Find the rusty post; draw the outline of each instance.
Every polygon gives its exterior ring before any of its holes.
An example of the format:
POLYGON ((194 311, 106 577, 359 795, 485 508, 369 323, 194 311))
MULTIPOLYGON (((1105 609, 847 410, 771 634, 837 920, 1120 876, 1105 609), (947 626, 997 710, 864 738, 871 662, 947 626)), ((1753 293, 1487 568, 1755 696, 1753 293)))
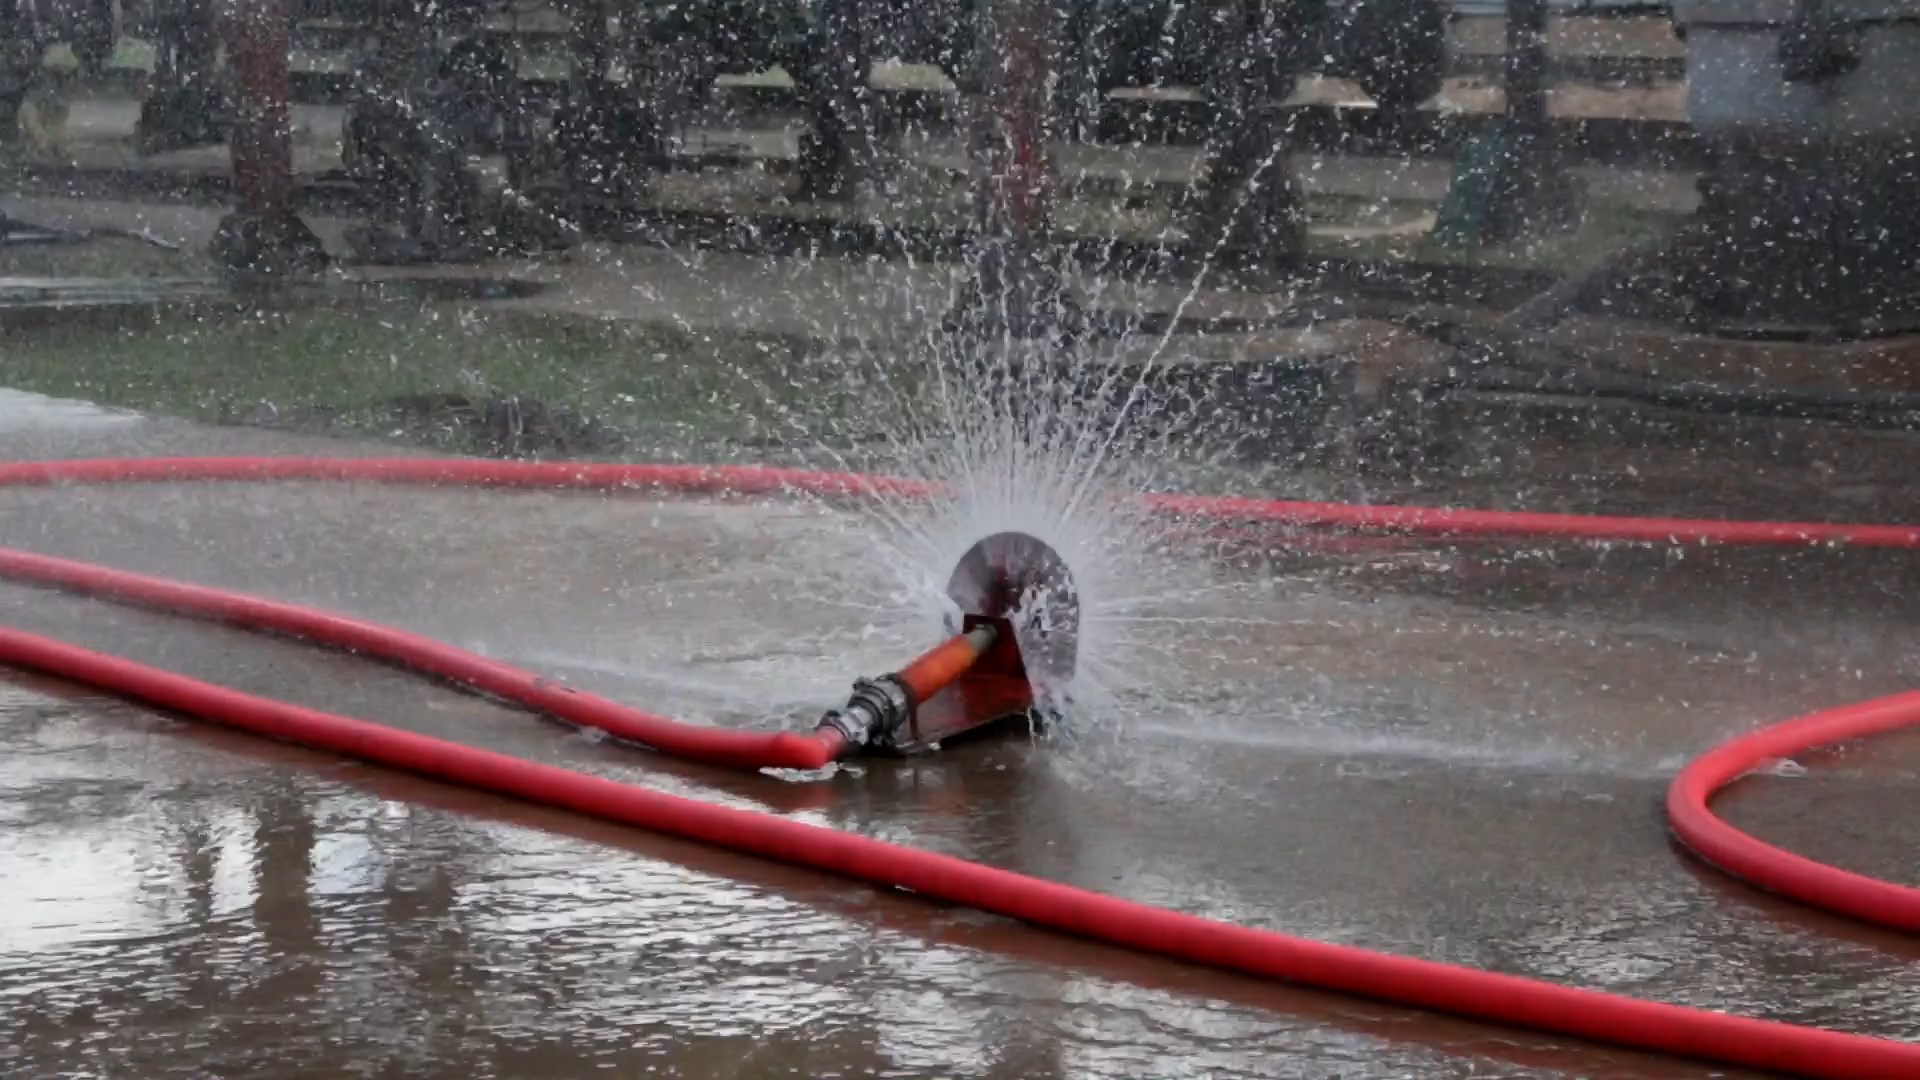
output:
POLYGON ((1068 333, 1073 312, 1065 303, 1056 267, 1042 252, 1050 225, 1054 182, 1047 144, 1054 133, 1051 113, 1055 42, 1051 0, 987 0, 976 58, 984 106, 976 111, 972 131, 973 188, 980 243, 976 278, 955 317, 990 335, 1030 338, 1068 333))
POLYGON ((996 0, 991 6, 999 77, 989 84, 990 126, 983 159, 990 167, 981 187, 983 223, 992 223, 1005 235, 1010 248, 1029 249, 1044 232, 1049 216, 1051 176, 1046 146, 1049 74, 1052 68, 1048 0, 996 0))
POLYGON ((236 206, 214 239, 214 254, 235 272, 272 277, 319 270, 325 258, 318 240, 296 214, 291 135, 290 90, 291 16, 287 0, 227 0, 224 18, 233 89, 235 122, 228 138, 236 206))
POLYGON ((293 213, 293 184, 290 123, 290 24, 286 0, 241 0, 228 22, 229 58, 235 78, 237 123, 229 140, 238 207, 243 213, 276 216, 293 213))

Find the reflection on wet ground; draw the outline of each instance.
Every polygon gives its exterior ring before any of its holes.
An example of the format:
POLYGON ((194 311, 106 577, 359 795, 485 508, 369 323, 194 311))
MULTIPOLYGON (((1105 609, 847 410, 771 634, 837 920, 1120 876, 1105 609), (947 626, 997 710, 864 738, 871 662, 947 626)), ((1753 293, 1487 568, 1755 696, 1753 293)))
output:
MULTIPOLYGON (((1716 739, 1802 710, 1911 687, 1919 673, 1910 557, 1384 550, 1356 560, 1229 552, 1208 563, 1170 555, 1127 616, 1140 676, 1061 742, 980 744, 925 761, 863 765, 817 785, 669 763, 345 657, 35 590, 0 586, 0 620, 258 692, 705 798, 785 814, 1250 924, 1655 998, 1920 1039, 1914 947, 1755 896, 1679 858, 1662 832, 1657 799, 1676 764, 1716 739)), ((10 1076, 393 1076, 968 1077, 1697 1076, 1706 1070, 1197 971, 186 723, 21 674, 0 679, 0 853, 10 897, 0 908, 0 1073, 10 1076)), ((316 603, 425 632, 692 720, 756 726, 804 718, 920 643, 924 628, 891 617, 846 518, 814 508, 359 488, 163 487, 0 492, 0 543, 316 603)), ((1770 837, 1858 870, 1910 879, 1920 805, 1920 740, 1894 739, 1807 760, 1808 775, 1758 779, 1726 801, 1730 817, 1770 837)))

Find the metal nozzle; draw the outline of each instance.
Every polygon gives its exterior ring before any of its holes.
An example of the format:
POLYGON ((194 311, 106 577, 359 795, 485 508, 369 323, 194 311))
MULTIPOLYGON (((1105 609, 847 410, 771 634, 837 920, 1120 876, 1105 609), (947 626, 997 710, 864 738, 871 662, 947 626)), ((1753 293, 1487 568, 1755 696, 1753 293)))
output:
POLYGON ((820 719, 819 726, 833 727, 844 737, 849 747, 858 748, 873 743, 886 741, 910 720, 913 706, 906 688, 896 677, 890 675, 875 679, 857 679, 847 703, 842 709, 829 711, 820 719))
POLYGON ((837 730, 849 748, 885 748, 917 740, 916 711, 921 704, 965 675, 999 639, 1000 631, 993 624, 981 624, 925 654, 897 672, 879 678, 857 680, 845 707, 825 713, 818 726, 837 730), (903 741, 902 732, 911 736, 903 741))
POLYGON ((991 623, 981 623, 967 631, 963 636, 972 646, 977 655, 984 654, 996 644, 1000 635, 999 627, 991 623))

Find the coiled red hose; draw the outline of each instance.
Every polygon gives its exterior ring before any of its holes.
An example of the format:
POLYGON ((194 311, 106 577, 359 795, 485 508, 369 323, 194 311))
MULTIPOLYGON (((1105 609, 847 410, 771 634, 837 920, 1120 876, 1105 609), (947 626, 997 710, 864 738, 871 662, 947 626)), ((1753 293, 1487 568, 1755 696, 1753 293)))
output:
POLYGON ((1689 762, 1670 785, 1666 802, 1670 826, 1678 838, 1698 857, 1735 877, 1818 908, 1897 930, 1920 933, 1920 889, 1886 882, 1832 867, 1785 851, 1739 831, 1712 813, 1707 803, 1717 791, 1767 763, 1818 748, 1920 725, 1920 692, 1892 696, 1825 711, 1777 724, 1724 743, 1689 762))
MULTIPOLYGON (((1 626, 0 663, 28 667, 225 725, 489 791, 911 891, 1142 951, 1406 1005, 1631 1047, 1803 1076, 1883 1080, 1920 1076, 1920 1045, 1685 1008, 1297 938, 1205 919, 766 814, 725 808, 354 719, 257 697, 1 626)), ((296 636, 423 671, 519 704, 676 754, 744 766, 816 767, 832 750, 798 735, 751 735, 681 724, 546 682, 528 673, 418 636, 308 608, 29 553, 0 549, 0 576, 296 636)), ((701 493, 931 496, 931 486, 892 479, 759 468, 563 464, 424 459, 221 458, 63 461, 0 464, 0 485, 206 480, 328 480, 428 484, 668 490, 701 493)), ((1668 811, 1676 835, 1702 858, 1759 886, 1844 914, 1909 931, 1920 927, 1920 890, 1864 878, 1781 851, 1739 833, 1713 816, 1706 803, 1717 789, 1770 760, 1820 746, 1920 723, 1920 692, 1803 717, 1730 742, 1688 765, 1669 789, 1668 811)), ((1384 529, 1449 537, 1511 536, 1668 543, 1833 544, 1920 549, 1920 528, 1549 515, 1161 496, 1148 499, 1148 509, 1198 519, 1384 529)))

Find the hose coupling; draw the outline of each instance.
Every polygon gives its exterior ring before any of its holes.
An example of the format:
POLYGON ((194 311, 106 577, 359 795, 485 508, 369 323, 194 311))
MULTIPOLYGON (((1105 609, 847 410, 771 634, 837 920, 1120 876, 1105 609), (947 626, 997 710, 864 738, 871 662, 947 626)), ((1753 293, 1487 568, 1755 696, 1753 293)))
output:
POLYGON ((844 737, 848 746, 855 748, 889 741, 911 718, 913 705, 907 689, 896 676, 889 675, 874 679, 858 679, 846 704, 842 709, 828 711, 820 721, 818 726, 834 728, 844 737))

